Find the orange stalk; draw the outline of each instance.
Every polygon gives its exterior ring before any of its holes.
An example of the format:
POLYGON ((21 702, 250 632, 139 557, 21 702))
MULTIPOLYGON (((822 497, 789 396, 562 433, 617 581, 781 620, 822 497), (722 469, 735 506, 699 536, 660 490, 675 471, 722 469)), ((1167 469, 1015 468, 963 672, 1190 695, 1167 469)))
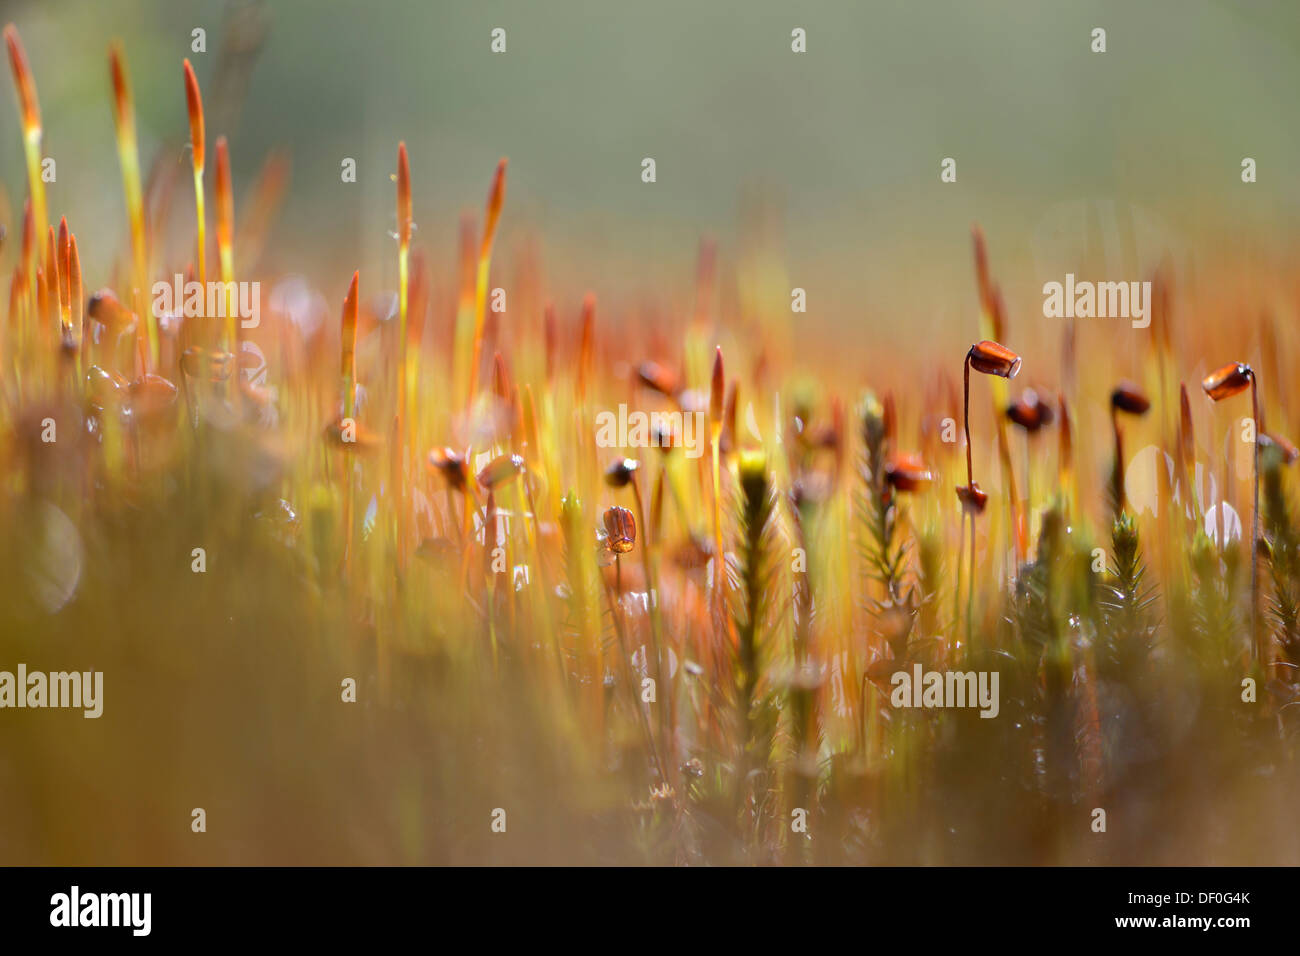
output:
POLYGON ((69 336, 71 329, 71 313, 69 268, 70 246, 70 234, 66 217, 62 217, 60 223, 57 238, 56 253, 58 261, 58 281, 60 329, 65 339, 69 336))
POLYGON ((597 454, 588 425, 587 414, 587 394, 592 368, 594 341, 594 327, 595 295, 589 292, 584 296, 578 357, 577 388, 577 408, 576 412, 579 429, 578 438, 582 465, 588 469, 587 475, 595 474, 597 463, 597 454))
MULTIPOLYGON (((27 297, 25 286, 25 278, 21 265, 15 267, 11 280, 8 304, 7 322, 4 330, 6 340, 18 324, 19 313, 24 307, 27 297)), ((13 371, 16 386, 21 392, 22 384, 21 370, 16 367, 13 371)), ((14 346, 15 353, 19 346, 14 346)))
POLYGON ((1058 483, 1063 512, 1068 525, 1072 505, 1077 496, 1074 477, 1072 425, 1066 398, 1064 394, 1058 396, 1059 419, 1058 483))
MULTIPOLYGON (((28 174, 30 195, 38 234, 44 233, 48 221, 45 190, 41 174, 41 145, 43 133, 41 117, 35 84, 24 49, 15 26, 11 23, 5 27, 4 34, 19 102, 23 132, 25 156, 28 174)), ((45 267, 48 272, 50 265, 47 261, 45 267)))
POLYGON ((468 386, 466 374, 470 358, 474 303, 475 257, 474 247, 476 239, 474 217, 470 214, 463 214, 460 219, 458 249, 457 302, 452 341, 450 372, 453 386, 452 394, 456 396, 463 394, 468 386))
POLYGON ((31 200, 30 196, 24 203, 24 212, 21 238, 20 265, 28 276, 33 274, 35 264, 33 260, 35 245, 35 227, 31 200))
POLYGON ((477 389, 478 368, 481 358, 491 255, 494 238, 504 199, 507 160, 503 157, 498 164, 490 192, 486 211, 484 231, 479 252, 475 290, 474 332, 467 401, 467 408, 472 406, 477 389))
POLYGON ((34 275, 37 265, 35 261, 36 249, 34 218, 30 196, 24 203, 24 210, 19 261, 19 267, 23 272, 24 302, 29 314, 35 306, 34 295, 35 290, 31 288, 31 280, 34 275))
POLYGON ((233 256, 234 209, 229 156, 227 140, 223 135, 216 141, 216 155, 215 192, 217 221, 216 227, 221 279, 224 285, 226 337, 226 347, 233 354, 238 354, 238 325, 235 314, 236 304, 231 295, 234 279, 233 256))
POLYGON ((205 164, 205 124, 200 89, 190 61, 186 58, 183 63, 188 118, 190 127, 197 226, 197 263, 198 281, 206 290, 206 234, 205 197, 203 180, 205 164))
POLYGON ((593 348, 595 295, 587 292, 583 302, 578 369, 578 403, 585 406, 591 371, 593 348))
POLYGON ((47 340, 48 331, 47 326, 49 303, 49 288, 45 273, 41 267, 37 266, 35 273, 36 322, 38 330, 38 338, 43 342, 47 340))
MULTIPOLYGON (((355 347, 358 316, 359 271, 355 271, 343 304, 341 323, 341 356, 343 420, 353 417, 356 378, 355 357, 355 347)), ((344 567, 345 575, 350 568, 352 552, 354 498, 352 464, 345 447, 344 454, 344 478, 345 482, 344 503, 344 567)))
POLYGON ((44 259, 45 263, 44 276, 47 285, 45 305, 42 311, 42 322, 48 337, 53 338, 56 327, 61 326, 61 303, 60 299, 58 240, 53 225, 47 227, 44 259))
POLYGON ((404 142, 399 142, 396 182, 396 214, 399 248, 398 263, 399 335, 398 352, 397 419, 394 429, 395 444, 393 464, 397 472, 396 477, 398 511, 396 529, 399 567, 404 565, 408 492, 407 487, 408 468, 406 460, 410 422, 411 390, 413 383, 408 335, 410 271, 410 243, 412 227, 412 201, 408 152, 404 142))
POLYGON ((343 418, 352 418, 356 381, 355 348, 358 320, 358 303, 359 271, 355 271, 343 304, 341 327, 341 361, 343 418))
POLYGON ((83 373, 87 366, 86 358, 88 338, 87 334, 83 285, 83 279, 76 236, 72 234, 69 245, 69 284, 71 308, 70 317, 71 327, 76 330, 81 358, 81 366, 83 373))

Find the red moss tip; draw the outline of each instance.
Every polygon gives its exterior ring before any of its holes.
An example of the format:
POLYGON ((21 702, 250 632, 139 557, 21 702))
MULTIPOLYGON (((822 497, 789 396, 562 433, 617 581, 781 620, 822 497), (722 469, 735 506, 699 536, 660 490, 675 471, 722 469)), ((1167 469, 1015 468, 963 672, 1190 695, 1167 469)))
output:
POLYGON ((504 202, 506 182, 507 159, 503 157, 498 163, 494 176, 488 199, 485 224, 482 242, 481 257, 486 255, 492 244, 504 202))
POLYGON ((728 451, 735 450, 737 433, 736 428, 739 383, 733 379, 727 391, 724 415, 724 444, 728 451))
POLYGON ((51 224, 47 230, 44 258, 45 267, 44 278, 48 284, 49 296, 49 305, 57 311, 59 307, 59 278, 58 274, 60 261, 58 240, 55 227, 51 224))
POLYGON ((1004 346, 994 341, 985 340, 972 345, 968 355, 971 367, 984 374, 994 375, 1010 379, 1015 377, 1020 368, 1021 360, 1019 356, 1004 346))
POLYGON ((971 230, 978 290, 981 307, 987 310, 991 310, 992 290, 989 273, 986 241, 982 228, 977 224, 973 224, 971 230))
POLYGON ((5 27, 4 32, 12 72, 19 101, 24 132, 29 135, 41 130, 41 120, 35 85, 24 49, 15 26, 11 23, 5 27))
POLYGON ((1073 448, 1071 419, 1064 394, 1058 396, 1058 406, 1060 422, 1059 430, 1060 440, 1060 463, 1062 468, 1067 470, 1072 467, 1072 454, 1073 448))
POLYGON ((191 136, 191 143, 193 151, 193 164, 196 174, 201 174, 204 168, 205 144, 205 134, 204 115, 199 85, 190 61, 185 58, 184 68, 187 107, 191 136))
POLYGON ((343 303, 341 324, 342 334, 342 376, 355 377, 355 345, 358 320, 358 303, 359 271, 355 271, 343 303))
POLYGON ((584 297, 582 309, 578 363, 578 382, 579 394, 585 398, 587 389, 587 383, 590 372, 594 348, 594 315, 596 304, 594 293, 588 292, 584 297))
POLYGON ((493 354, 492 389, 494 394, 500 401, 508 403, 511 401, 512 391, 509 373, 502 353, 498 350, 493 354))
POLYGON ((215 193, 217 209, 217 236, 219 245, 227 248, 232 244, 234 213, 232 184, 227 139, 222 135, 216 142, 216 160, 215 193))
POLYGON ((24 202, 21 248, 21 259, 24 264, 30 262, 35 246, 35 224, 30 196, 24 202))
POLYGON ((887 392, 882 400, 881 411, 882 433, 886 444, 891 445, 897 438, 897 414, 895 401, 891 392, 887 392))
POLYGON ((1150 407, 1150 400, 1137 385, 1128 381, 1123 381, 1111 392, 1111 408, 1132 414, 1141 415, 1146 413, 1150 407))
POLYGON ((1182 466, 1190 473, 1195 457, 1194 436, 1189 394, 1185 383, 1180 383, 1180 413, 1178 437, 1180 458, 1182 466))
POLYGON ((115 122, 120 128, 131 121, 131 93, 128 78, 126 74, 121 43, 115 40, 110 47, 109 53, 115 122))
POLYGON ((1222 367, 1209 375, 1202 382, 1202 388, 1211 399, 1216 402, 1238 394, 1250 386, 1254 373, 1249 365, 1242 363, 1233 363, 1222 367))
POLYGON ((68 271, 69 279, 69 299, 71 311, 71 323, 74 329, 81 329, 84 321, 83 288, 82 273, 76 236, 72 234, 69 241, 68 271))
POLYGON ((720 346, 717 346, 712 368, 709 411, 711 423, 716 426, 720 425, 723 419, 725 392, 725 370, 723 356, 720 346))
POLYGON ((61 217, 57 238, 56 254, 58 259, 59 298, 61 309, 67 310, 71 309, 70 288, 70 234, 66 217, 61 217))
POLYGON ((412 226, 412 206, 410 176, 408 153, 404 142, 399 142, 397 173, 397 221, 399 240, 404 247, 410 244, 412 226))
POLYGON ((558 339, 555 310, 553 304, 547 303, 544 310, 543 328, 544 336, 545 380, 548 385, 553 381, 557 355, 558 339))

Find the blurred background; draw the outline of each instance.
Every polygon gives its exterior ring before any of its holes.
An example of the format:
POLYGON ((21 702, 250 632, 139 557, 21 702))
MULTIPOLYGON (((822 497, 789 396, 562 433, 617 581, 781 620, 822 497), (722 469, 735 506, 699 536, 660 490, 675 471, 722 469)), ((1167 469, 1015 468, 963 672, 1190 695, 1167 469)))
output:
MULTIPOLYGON (((913 335, 961 348, 975 319, 968 228, 981 222, 1013 317, 1027 313, 1037 327, 1043 281, 1096 270, 1113 279, 1138 279, 1163 258, 1181 272, 1230 256, 1286 262, 1291 251, 1275 238, 1300 208, 1300 128, 1288 120, 1300 75, 1300 8, 1295 3, 1164 0, 1047 5, 992 1, 896 3, 663 0, 646 5, 562 0, 359 4, 342 0, 5 2, 2 16, 17 23, 34 65, 46 126, 46 149, 59 163, 51 210, 77 210, 89 275, 108 269, 102 257, 125 228, 113 145, 105 50, 110 37, 124 40, 137 96, 143 160, 186 139, 181 59, 192 58, 209 103, 209 138, 230 137, 238 197, 274 147, 290 150, 293 180, 269 260, 282 272, 304 272, 333 292, 357 266, 395 282, 391 172, 399 139, 410 146, 419 241, 451 270, 459 213, 480 208, 496 158, 510 157, 509 197, 498 245, 503 270, 530 254, 539 260, 549 294, 573 307, 588 287, 605 303, 688 310, 700 239, 716 239, 722 276, 738 261, 762 264, 764 290, 723 288, 722 296, 759 295, 752 308, 788 308, 789 287, 808 289, 809 321, 848 335, 913 335), (1246 155, 1258 161, 1258 184, 1243 185, 1239 165, 1246 155), (957 159, 957 183, 940 183, 940 160, 957 159), (339 181, 343 157, 357 160, 357 184, 339 181), (1107 53, 1091 53, 1091 29, 1107 30, 1107 53), (491 29, 507 31, 507 53, 489 51, 491 29), (794 27, 807 30, 807 54, 790 52, 794 27), (642 158, 656 159, 658 182, 641 183, 642 158), (191 30, 207 31, 207 53, 191 53, 191 30)), ((0 178, 23 183, 20 139, 8 134, 0 151, 0 178)), ((0 95, 0 128, 17 134, 14 97, 0 95)), ((1109 323, 1104 338, 1141 335, 1109 323)))

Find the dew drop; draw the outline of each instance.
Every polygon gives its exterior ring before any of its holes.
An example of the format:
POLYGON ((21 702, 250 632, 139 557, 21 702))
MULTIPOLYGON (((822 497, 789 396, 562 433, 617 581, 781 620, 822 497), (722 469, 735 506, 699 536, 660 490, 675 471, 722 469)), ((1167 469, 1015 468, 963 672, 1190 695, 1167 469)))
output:
POLYGON ((35 525, 31 538, 33 553, 24 568, 33 597, 50 614, 56 613, 70 601, 78 587, 82 570, 83 554, 82 544, 76 527, 64 512, 51 504, 42 501, 37 507, 33 517, 35 525))

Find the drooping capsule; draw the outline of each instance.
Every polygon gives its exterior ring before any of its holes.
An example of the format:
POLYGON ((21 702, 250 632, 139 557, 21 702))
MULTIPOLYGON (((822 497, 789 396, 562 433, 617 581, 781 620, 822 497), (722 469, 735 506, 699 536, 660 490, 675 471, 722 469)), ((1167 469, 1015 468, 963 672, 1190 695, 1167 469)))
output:
POLYGON ((1216 402, 1240 393, 1250 386, 1254 372, 1248 364, 1238 362, 1223 366, 1203 379, 1202 388, 1211 399, 1216 402))
POLYGON ((968 354, 971 367, 984 374, 994 375, 1010 379, 1015 377, 1021 365, 1021 358, 1015 353, 999 343, 987 340, 973 344, 968 354))

